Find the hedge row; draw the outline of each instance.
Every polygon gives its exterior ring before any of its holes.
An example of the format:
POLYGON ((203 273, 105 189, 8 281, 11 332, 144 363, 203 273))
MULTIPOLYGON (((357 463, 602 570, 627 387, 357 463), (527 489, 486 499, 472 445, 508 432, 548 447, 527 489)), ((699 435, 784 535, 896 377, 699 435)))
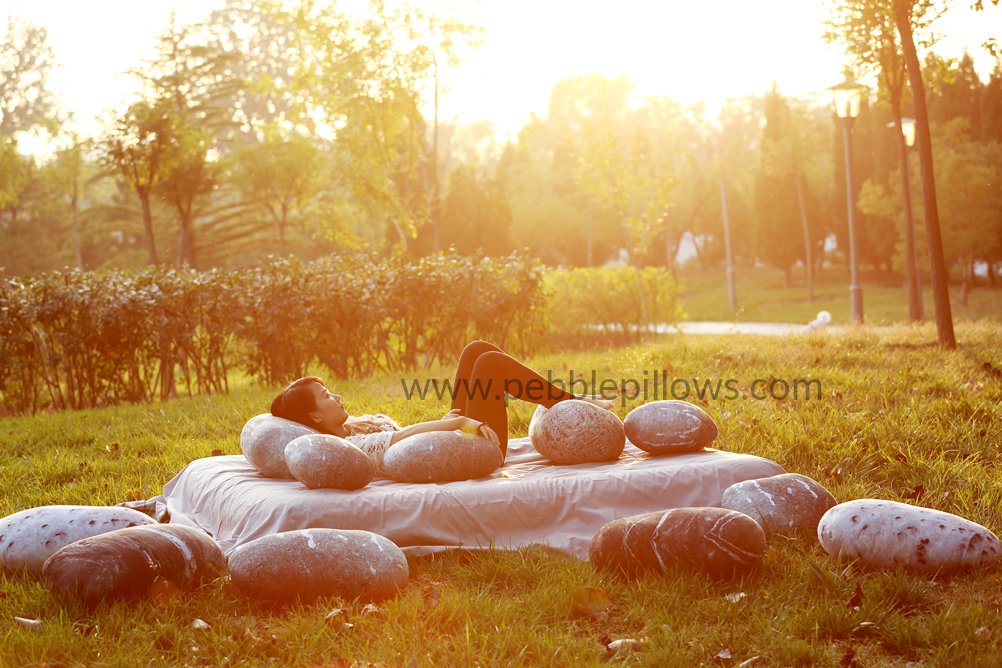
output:
POLYGON ((377 371, 415 371, 437 362, 452 363, 464 343, 472 338, 488 339, 522 356, 544 344, 547 334, 556 342, 589 333, 588 322, 639 322, 639 293, 648 296, 648 317, 675 319, 676 286, 664 270, 643 270, 644 290, 639 290, 636 269, 559 270, 546 277, 540 261, 515 254, 501 258, 475 258, 446 253, 413 260, 359 254, 330 257, 308 263, 285 259, 248 270, 198 272, 164 268, 96 273, 68 271, 15 280, 0 280, 0 412, 15 413, 163 399, 178 393, 226 392, 229 372, 235 368, 273 387, 326 366, 333 377, 365 376, 377 371))

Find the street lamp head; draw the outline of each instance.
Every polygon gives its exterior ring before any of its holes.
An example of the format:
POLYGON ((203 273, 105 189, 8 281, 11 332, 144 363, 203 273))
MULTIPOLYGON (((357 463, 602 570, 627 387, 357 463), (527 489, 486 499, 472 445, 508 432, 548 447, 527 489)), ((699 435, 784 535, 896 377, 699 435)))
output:
MULTIPOLYGON (((913 147, 915 142, 915 119, 909 118, 901 118, 901 131, 906 143, 907 148, 913 147)), ((893 120, 887 124, 887 128, 895 128, 896 124, 893 120)))
POLYGON ((834 108, 837 116, 841 119, 854 119, 859 115, 860 111, 861 103, 864 93, 868 89, 865 85, 853 80, 847 80, 829 88, 833 93, 834 108))
POLYGON ((906 144, 909 147, 914 146, 916 137, 915 130, 915 119, 911 118, 901 118, 902 132, 905 138, 906 144))

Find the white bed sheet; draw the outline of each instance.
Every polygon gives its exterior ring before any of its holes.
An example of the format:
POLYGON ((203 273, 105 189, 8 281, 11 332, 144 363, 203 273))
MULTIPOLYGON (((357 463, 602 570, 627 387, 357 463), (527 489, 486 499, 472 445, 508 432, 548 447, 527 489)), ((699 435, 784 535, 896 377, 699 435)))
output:
POLYGON ((511 549, 540 543, 586 560, 591 539, 603 524, 621 517, 675 507, 719 506, 724 489, 735 482, 785 473, 781 466, 765 458, 716 450, 670 456, 651 456, 628 442, 623 454, 614 462, 560 466, 549 463, 532 448, 528 438, 511 439, 505 465, 490 476, 474 480, 437 484, 401 483, 379 477, 362 490, 308 489, 297 481, 264 478, 240 455, 211 457, 193 461, 167 484, 160 500, 166 503, 171 522, 200 527, 213 535, 226 553, 253 539, 282 531, 321 527, 368 530, 387 537, 412 556, 458 547, 511 549))

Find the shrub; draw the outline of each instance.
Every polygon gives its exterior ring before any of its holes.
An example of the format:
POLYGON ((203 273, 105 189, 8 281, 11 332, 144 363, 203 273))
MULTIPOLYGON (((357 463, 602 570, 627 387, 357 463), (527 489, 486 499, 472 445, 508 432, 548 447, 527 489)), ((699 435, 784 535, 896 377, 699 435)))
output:
POLYGON ((450 251, 412 260, 361 253, 326 257, 309 263, 285 258, 250 270, 201 272, 159 267, 133 271, 88 272, 68 271, 0 282, 0 409, 6 412, 33 412, 46 407, 61 409, 169 398, 180 390, 190 393, 227 392, 229 370, 235 365, 259 381, 273 386, 316 371, 321 364, 335 377, 367 376, 376 371, 415 371, 437 362, 451 363, 466 341, 480 337, 522 356, 541 347, 548 333, 552 341, 634 339, 642 335, 644 322, 637 317, 646 308, 647 323, 676 321, 679 311, 676 281, 663 269, 604 268, 545 271, 539 261, 516 253, 500 258, 473 258, 450 251))
POLYGON ((655 267, 639 268, 626 266, 551 270, 545 275, 544 286, 547 302, 548 331, 551 341, 576 339, 582 342, 606 341, 618 344, 637 340, 653 330, 654 326, 663 323, 674 324, 680 319, 679 284, 667 269, 655 267))

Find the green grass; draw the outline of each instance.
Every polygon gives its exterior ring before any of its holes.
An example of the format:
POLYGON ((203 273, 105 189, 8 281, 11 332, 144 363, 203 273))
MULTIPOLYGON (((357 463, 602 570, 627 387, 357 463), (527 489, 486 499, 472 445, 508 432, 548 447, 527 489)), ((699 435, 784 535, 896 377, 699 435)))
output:
MULTIPOLYGON (((732 665, 758 655, 757 666, 820 665, 996 665, 1002 646, 998 623, 1002 578, 999 569, 938 578, 857 569, 826 556, 814 540, 776 538, 759 570, 731 583, 698 577, 646 577, 630 582, 594 572, 587 563, 535 548, 514 552, 459 554, 412 560, 409 587, 374 611, 333 599, 306 606, 276 608, 240 598, 225 579, 189 595, 107 606, 89 614, 75 605, 60 605, 35 578, 0 574, 0 665, 358 665, 597 665, 603 662, 665 666, 732 665), (566 595, 586 586, 606 592, 611 605, 597 616, 574 616, 566 595), (610 656, 605 643, 622 637, 642 640, 642 652, 610 656), (17 626, 14 616, 44 620, 40 632, 17 626), (864 593, 859 611, 846 606, 858 584, 864 593), (326 613, 340 606, 346 612, 331 623, 326 613), (191 628, 196 617, 210 623, 208 631, 191 628), (747 595, 734 603, 725 596, 741 592, 747 595)), ((997 531, 1002 527, 1002 492, 998 470, 1002 440, 1002 381, 990 370, 1002 365, 1002 325, 986 321, 958 324, 959 350, 947 353, 936 347, 933 326, 817 335, 790 340, 766 337, 668 337, 628 348, 538 356, 530 364, 559 376, 596 369, 600 377, 641 378, 644 370, 665 369, 676 378, 737 379, 743 389, 755 378, 816 378, 822 382, 823 398, 798 401, 697 399, 720 424, 719 448, 764 455, 827 486, 841 500, 871 496, 899 500, 922 484, 920 504, 960 514, 997 531)), ((160 405, 119 407, 0 420, 0 515, 51 503, 107 504, 154 495, 187 462, 215 451, 239 453, 238 434, 244 420, 266 408, 272 391, 243 384, 229 396, 180 399, 160 405)), ((447 410, 446 401, 406 401, 394 376, 338 384, 353 414, 384 410, 404 423, 437 418, 447 410)), ((514 403, 513 434, 525 435, 531 406, 514 403)), ((615 408, 623 417, 640 399, 615 408)), ((430 376, 443 377, 450 371, 438 368, 430 376)))
MULTIPOLYGON (((735 273, 738 313, 730 310, 724 269, 712 270, 688 267, 679 272, 684 281, 682 306, 689 321, 781 322, 808 323, 822 310, 828 310, 832 315, 834 324, 848 324, 851 319, 848 273, 842 269, 827 269, 815 278, 814 300, 807 303, 805 278, 802 273, 794 273, 793 286, 786 288, 784 273, 769 267, 737 267, 735 273)), ((869 324, 888 325, 908 321, 907 294, 902 277, 864 272, 861 277, 865 321, 869 324)), ((971 289, 966 306, 962 305, 959 285, 951 286, 951 308, 955 320, 1002 319, 1002 286, 994 289, 982 284, 971 289)), ((924 317, 928 321, 934 320, 934 305, 930 287, 926 285, 922 288, 924 317)))

